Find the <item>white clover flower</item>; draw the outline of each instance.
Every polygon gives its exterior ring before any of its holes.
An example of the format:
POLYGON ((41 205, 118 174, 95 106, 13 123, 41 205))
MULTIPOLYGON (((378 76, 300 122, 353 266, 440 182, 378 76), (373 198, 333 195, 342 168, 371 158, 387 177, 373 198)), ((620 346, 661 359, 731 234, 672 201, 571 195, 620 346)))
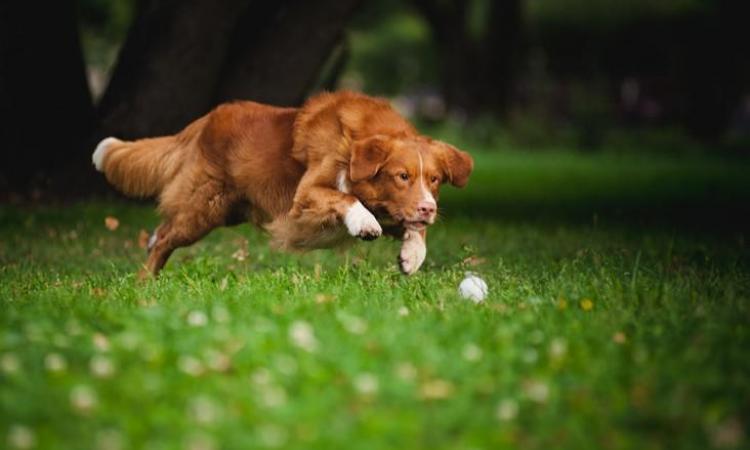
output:
POLYGON ((204 364, 197 358, 193 356, 189 355, 183 355, 179 357, 177 363, 178 367, 182 372, 187 374, 191 376, 199 376, 205 372, 204 364))
POLYGON ((344 313, 341 313, 336 316, 346 331, 352 334, 359 335, 364 334, 367 330, 368 326, 366 321, 360 317, 344 313))
POLYGON ((271 381, 271 373, 268 369, 261 367, 263 368, 259 368, 252 373, 251 378, 252 383, 258 386, 263 386, 268 385, 271 381))
POLYGON ((564 357, 567 352, 567 345, 566 341, 562 338, 555 338, 550 342, 549 349, 549 354, 552 359, 560 359, 564 357))
POLYGON ((529 339, 531 343, 537 345, 542 343, 544 339, 544 331, 538 329, 533 331, 529 334, 529 339))
POLYGON ((82 329, 79 323, 74 319, 71 319, 66 322, 65 329, 65 331, 68 336, 77 336, 81 334, 82 333, 82 329))
POLYGON ((186 438, 184 446, 185 450, 216 450, 218 447, 215 440, 211 435, 201 432, 195 432, 186 438))
POLYGON ((298 369, 298 365, 295 359, 288 355, 281 354, 274 357, 274 364, 277 370, 281 373, 287 376, 291 376, 295 374, 298 369))
POLYGON ((293 345, 306 351, 311 352, 317 351, 318 343, 311 325, 304 321, 294 321, 289 328, 289 337, 293 345))
POLYGON ((83 413, 88 413, 96 407, 98 401, 97 400, 96 392, 90 387, 85 385, 77 385, 70 391, 70 403, 74 410, 83 413))
POLYGON ((20 361, 17 356, 13 353, 4 353, 0 358, 0 369, 5 373, 9 375, 18 373, 20 371, 21 365, 20 361))
POLYGON ((533 348, 527 348, 523 352, 522 351, 521 358, 524 363, 531 364, 535 363, 538 359, 538 351, 533 348))
POLYGON ((525 384, 524 388, 524 392, 529 399, 538 403, 545 403, 548 399, 550 390, 548 384, 538 380, 532 380, 525 384))
POLYGON ((287 394, 283 387, 274 385, 269 385, 262 388, 260 392, 261 400, 264 405, 271 408, 282 406, 287 403, 287 394))
POLYGON ((189 326, 196 327, 201 327, 205 326, 208 322, 208 318, 206 314, 202 311, 198 310, 194 310, 189 313, 187 317, 187 322, 189 326))
POLYGON ((100 333, 95 333, 92 337, 92 341, 96 349, 102 352, 107 352, 110 348, 110 343, 108 338, 104 334, 100 333))
POLYGON ((113 376, 115 371, 115 367, 113 361, 108 356, 100 355, 95 355, 90 361, 89 366, 92 373, 95 377, 100 378, 109 378, 113 376))
POLYGON ((376 394, 379 388, 379 384, 378 379, 374 374, 368 373, 357 374, 353 381, 353 384, 358 393, 365 395, 371 395, 376 394))
POLYGON ((33 431, 26 426, 19 424, 14 424, 9 427, 7 438, 7 441, 9 448, 24 450, 33 448, 36 444, 36 437, 33 431))
POLYGON ((398 377, 405 381, 411 381, 415 379, 417 375, 417 371, 416 367, 412 364, 408 362, 403 362, 398 364, 396 368, 396 373, 398 377))
POLYGON ((65 348, 69 347, 70 343, 68 336, 58 333, 53 336, 52 341, 52 342, 56 347, 65 348))
POLYGON ((272 424, 266 424, 258 427, 257 431, 259 439, 264 446, 268 447, 277 448, 283 446, 287 440, 287 433, 285 429, 279 426, 272 424))
POLYGON ((215 350, 210 350, 206 352, 206 358, 208 367, 212 370, 219 372, 226 372, 231 366, 231 361, 230 357, 226 354, 215 350))
POLYGON ((221 305, 215 305, 212 309, 212 316, 214 320, 218 323, 228 323, 231 319, 231 315, 228 309, 221 305))
POLYGON ((119 335, 117 341, 122 348, 128 351, 135 351, 140 343, 140 338, 138 334, 134 332, 130 331, 126 331, 119 335))
POLYGON ((98 450, 122 450, 124 447, 124 438, 121 432, 116 429, 109 428, 100 431, 96 434, 95 443, 95 448, 98 450))
POLYGON ((501 421, 509 421, 514 419, 517 417, 519 409, 518 403, 512 399, 503 399, 498 405, 496 412, 496 417, 501 421))
POLYGON ((46 356, 44 360, 45 368, 50 372, 55 373, 59 373, 64 372, 67 368, 67 362, 63 355, 56 353, 51 353, 46 356))
POLYGON ((410 314, 410 310, 405 306, 401 306, 398 310, 398 315, 401 317, 405 317, 409 315, 410 314))
POLYGON ((188 414, 193 421, 199 424, 206 425, 216 422, 220 418, 221 412, 221 407, 215 400, 208 396, 200 395, 190 400, 188 406, 188 414))
POLYGON ((480 347, 472 343, 470 343, 465 345, 462 351, 462 355, 464 359, 470 362, 475 362, 479 361, 482 357, 483 353, 480 347))

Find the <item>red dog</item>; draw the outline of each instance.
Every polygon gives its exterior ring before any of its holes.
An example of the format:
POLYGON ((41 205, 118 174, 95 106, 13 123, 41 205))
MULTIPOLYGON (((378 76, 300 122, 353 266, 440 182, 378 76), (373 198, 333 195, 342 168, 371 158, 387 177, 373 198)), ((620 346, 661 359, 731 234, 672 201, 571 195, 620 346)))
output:
POLYGON ((150 239, 146 269, 156 276, 176 248, 191 245, 216 227, 250 221, 270 232, 273 244, 281 249, 298 250, 332 247, 354 237, 370 240, 382 235, 384 225, 388 234, 403 239, 399 260, 400 269, 407 275, 417 271, 426 256, 425 228, 435 220, 439 185, 445 181, 460 187, 465 185, 474 165, 470 155, 447 144, 422 136, 384 100, 350 92, 317 94, 301 108, 282 108, 244 101, 224 104, 192 123, 176 135, 127 142, 109 137, 100 142, 93 154, 93 163, 121 192, 134 196, 158 196, 162 221, 150 239))

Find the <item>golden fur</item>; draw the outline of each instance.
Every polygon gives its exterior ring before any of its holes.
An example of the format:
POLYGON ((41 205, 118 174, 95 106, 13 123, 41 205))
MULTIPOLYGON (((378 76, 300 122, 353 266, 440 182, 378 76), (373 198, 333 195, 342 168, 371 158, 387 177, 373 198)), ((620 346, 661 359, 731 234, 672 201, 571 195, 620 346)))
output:
POLYGON ((380 227, 374 220, 388 226, 386 232, 401 239, 412 235, 406 229, 417 231, 424 246, 425 227, 434 221, 435 210, 427 202, 437 198, 439 185, 446 181, 458 186, 465 184, 474 164, 470 156, 448 145, 421 135, 384 100, 350 92, 323 93, 312 98, 301 108, 283 108, 243 101, 221 105, 175 135, 127 142, 113 139, 103 142, 99 165, 110 183, 126 194, 134 196, 158 196, 160 214, 164 220, 156 230, 146 267, 149 273, 158 274, 174 249, 194 243, 216 227, 249 221, 269 231, 274 246, 289 250, 300 250, 338 245, 353 235, 366 239, 378 237, 380 227))

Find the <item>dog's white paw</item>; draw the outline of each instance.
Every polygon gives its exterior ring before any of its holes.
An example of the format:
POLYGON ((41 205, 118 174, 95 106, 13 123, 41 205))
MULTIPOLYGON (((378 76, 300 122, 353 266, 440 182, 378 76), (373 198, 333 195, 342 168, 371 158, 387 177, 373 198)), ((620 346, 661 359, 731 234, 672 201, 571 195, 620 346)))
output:
POLYGON ((422 265, 426 257, 426 245, 419 232, 408 230, 405 235, 401 250, 399 256, 399 266, 402 272, 407 275, 410 275, 416 272, 422 265))
POLYGON ((374 240, 382 234, 382 229, 373 214, 364 207, 361 202, 357 201, 348 209, 344 219, 344 222, 350 235, 366 240, 374 240))

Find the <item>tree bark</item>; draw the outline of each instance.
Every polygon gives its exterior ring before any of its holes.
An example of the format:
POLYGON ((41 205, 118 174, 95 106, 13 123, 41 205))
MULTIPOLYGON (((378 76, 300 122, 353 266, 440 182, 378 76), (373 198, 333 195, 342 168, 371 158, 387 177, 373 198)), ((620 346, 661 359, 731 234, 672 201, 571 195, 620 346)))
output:
POLYGON ((75 5, 73 1, 58 1, 46 3, 42 14, 37 3, 20 0, 0 2, 0 140, 3 150, 0 172, 0 190, 22 190, 47 184, 50 177, 65 167, 83 164, 88 156, 81 145, 92 130, 94 115, 78 33, 75 5))
POLYGON ((299 104, 314 84, 324 63, 341 37, 344 26, 360 0, 321 0, 314 2, 299 0, 225 0, 218 4, 213 0, 148 0, 141 3, 138 14, 119 57, 113 76, 99 107, 101 122, 100 136, 113 135, 129 139, 174 133, 219 103, 230 100, 248 99, 282 105, 299 104))
POLYGON ((260 15, 256 9, 248 10, 241 19, 232 39, 232 44, 217 91, 216 101, 220 102, 239 98, 285 106, 298 105, 318 82, 321 70, 336 46, 343 39, 343 29, 361 0, 292 0, 284 2, 269 0, 261 8, 265 13, 260 15))
POLYGON ((237 24, 237 18, 252 2, 245 0, 146 0, 139 2, 136 17, 118 57, 112 77, 98 108, 102 133, 129 139, 174 133, 192 120, 208 111, 213 104, 213 94, 229 44, 229 37, 237 24))
POLYGON ((715 16, 699 30, 693 30, 692 42, 685 43, 690 47, 690 64, 683 69, 683 73, 676 74, 677 81, 682 84, 686 105, 682 118, 686 128, 692 135, 708 143, 715 143, 725 136, 733 113, 737 111, 750 86, 750 41, 747 37, 747 18, 750 13, 750 6, 747 1, 733 0, 717 0, 715 16))
POLYGON ((520 0, 489 1, 484 30, 481 36, 472 36, 468 21, 470 2, 459 0, 442 1, 436 0, 413 0, 416 7, 430 26, 437 46, 442 69, 441 88, 448 107, 472 115, 488 112, 502 114, 506 112, 511 103, 516 71, 522 48, 522 9, 520 0))

